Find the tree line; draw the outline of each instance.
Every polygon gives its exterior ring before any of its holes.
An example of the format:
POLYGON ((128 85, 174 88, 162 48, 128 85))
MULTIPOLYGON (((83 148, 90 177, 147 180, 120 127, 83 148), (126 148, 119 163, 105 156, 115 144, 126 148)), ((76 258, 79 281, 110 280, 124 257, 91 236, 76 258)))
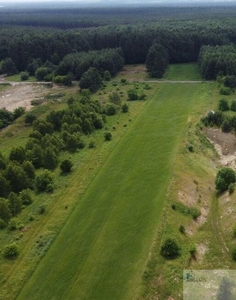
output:
POLYGON ((68 59, 78 60, 78 56, 85 56, 84 52, 93 51, 99 51, 103 49, 121 49, 123 59, 126 64, 141 63, 145 62, 150 48, 155 44, 161 45, 165 50, 168 56, 169 63, 197 62, 198 58, 199 52, 203 45, 222 45, 236 42, 236 36, 234 27, 225 28, 220 27, 198 28, 190 25, 175 29, 162 27, 152 24, 141 24, 130 26, 106 26, 88 29, 74 29, 69 31, 65 31, 57 29, 22 27, 4 27, 0 29, 0 59, 3 74, 6 70, 6 59, 10 65, 10 70, 16 72, 27 71, 32 73, 45 64, 52 68, 52 66, 63 66, 68 59))
POLYGON ((0 14, 0 22, 1 26, 9 25, 14 26, 22 26, 45 27, 65 29, 98 27, 108 25, 127 25, 136 24, 140 22, 145 24, 154 22, 166 26, 170 26, 170 24, 176 28, 180 26, 182 27, 182 23, 194 23, 195 27, 205 22, 205 20, 222 20, 226 23, 230 23, 234 17, 235 7, 179 7, 153 7, 145 7, 95 8, 80 8, 76 7, 72 8, 34 9, 1 9, 0 14))
POLYGON ((215 79, 219 76, 227 76, 225 81, 226 85, 235 85, 229 76, 232 75, 236 76, 236 49, 235 45, 229 44, 231 45, 213 46, 203 46, 200 51, 199 58, 199 62, 202 75, 206 79, 215 79))
MULTIPOLYGON (((134 24, 133 19, 140 15, 140 11, 129 9, 122 11, 123 16, 131 15, 129 24, 123 24, 117 10, 106 10, 98 12, 98 16, 104 15, 110 18, 102 24, 88 28, 73 28, 69 30, 63 30, 59 28, 37 27, 29 23, 30 27, 5 25, 0 28, 0 73, 14 74, 18 72, 26 72, 30 75, 36 75, 37 79, 50 81, 57 76, 71 76, 67 78, 56 78, 60 82, 70 82, 73 78, 78 79, 91 67, 97 68, 101 76, 106 69, 114 76, 122 68, 123 63, 130 64, 143 63, 147 62, 147 68, 150 64, 152 53, 156 54, 162 62, 156 66, 164 70, 169 63, 180 63, 195 62, 199 59, 203 76, 208 79, 215 78, 218 74, 217 70, 222 69, 223 75, 231 75, 234 68, 234 58, 232 58, 234 51, 232 44, 236 44, 235 21, 233 17, 233 9, 210 9, 205 12, 202 8, 198 10, 195 17, 190 9, 163 9, 155 10, 159 17, 154 17, 153 11, 149 7, 139 23, 134 24), (187 16, 193 16, 193 21, 189 21, 187 16), (153 17, 147 22, 149 15, 153 13, 153 17), (114 19, 117 24, 110 23, 114 19), (174 11, 178 17, 174 17, 174 11)), ((94 10, 81 11, 79 15, 71 11, 56 11, 53 16, 60 16, 62 21, 66 24, 69 16, 73 14, 74 18, 93 18, 96 14, 94 10)), ((9 23, 17 14, 16 19, 25 20, 34 12, 27 14, 21 12, 8 12, 9 23)), ((46 11, 41 11, 42 22, 50 14, 46 11)), ((148 71, 151 76, 162 76, 156 73, 151 67, 148 71)), ((2 23, 8 22, 3 18, 2 23)), ((0 16, 5 17, 4 12, 0 16)))
POLYGON ((65 75, 71 72, 78 81, 84 73, 91 67, 96 68, 102 75, 105 71, 109 71, 112 77, 122 70, 124 64, 123 53, 121 48, 116 49, 103 49, 98 51, 80 52, 72 53, 65 56, 59 64, 56 70, 56 74, 61 75, 65 75))

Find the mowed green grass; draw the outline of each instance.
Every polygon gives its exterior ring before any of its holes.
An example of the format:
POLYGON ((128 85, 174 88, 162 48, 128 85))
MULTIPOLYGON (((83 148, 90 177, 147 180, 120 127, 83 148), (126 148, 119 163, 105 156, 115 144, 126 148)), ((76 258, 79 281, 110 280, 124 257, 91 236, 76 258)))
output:
POLYGON ((201 84, 181 84, 177 85, 162 83, 152 99, 147 104, 113 151, 80 201, 65 226, 16 299, 57 299, 103 299, 133 299, 138 290, 153 239, 161 214, 179 143, 186 125, 187 120, 202 91, 201 84))
POLYGON ((173 64, 169 65, 167 70, 163 78, 165 80, 172 80, 183 81, 187 80, 192 81, 196 81, 203 80, 203 79, 200 73, 200 69, 198 64, 196 63, 184 63, 182 64, 173 64))

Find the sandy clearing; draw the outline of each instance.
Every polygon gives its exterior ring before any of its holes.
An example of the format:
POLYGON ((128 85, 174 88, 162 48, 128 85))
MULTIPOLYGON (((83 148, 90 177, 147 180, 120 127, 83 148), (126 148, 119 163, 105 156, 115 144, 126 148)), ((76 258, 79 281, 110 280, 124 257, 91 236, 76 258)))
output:
POLYGON ((232 167, 235 171, 236 169, 236 137, 234 134, 230 133, 225 133, 220 130, 221 129, 209 128, 205 128, 204 131, 206 135, 210 141, 214 146, 218 153, 220 158, 220 162, 222 166, 232 167))
POLYGON ((47 90, 47 86, 38 84, 34 84, 30 83, 32 84, 17 84, 10 86, 5 87, 1 90, 0 91, 0 108, 5 108, 10 111, 15 111, 13 110, 19 107, 25 107, 27 111, 31 109, 32 108, 31 101, 35 99, 39 99, 44 96, 44 95, 47 90))

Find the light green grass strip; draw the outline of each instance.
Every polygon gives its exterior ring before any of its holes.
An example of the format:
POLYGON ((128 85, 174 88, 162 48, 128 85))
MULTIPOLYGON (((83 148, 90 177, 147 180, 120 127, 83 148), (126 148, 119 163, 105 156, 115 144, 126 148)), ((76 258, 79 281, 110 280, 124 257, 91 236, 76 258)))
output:
POLYGON ((163 78, 165 80, 187 81, 186 80, 192 81, 196 81, 203 80, 203 79, 200 73, 200 69, 198 64, 196 63, 187 63, 185 64, 173 64, 169 65, 167 70, 163 78))
POLYGON ((201 85, 197 84, 176 85, 163 83, 153 98, 147 105, 114 150, 81 200, 62 231, 25 286, 17 299, 38 299, 42 300, 57 299, 76 299, 80 300, 87 299, 107 299, 118 300, 132 299, 139 286, 143 270, 145 266, 152 241, 159 221, 179 142, 194 102, 198 101, 201 85))

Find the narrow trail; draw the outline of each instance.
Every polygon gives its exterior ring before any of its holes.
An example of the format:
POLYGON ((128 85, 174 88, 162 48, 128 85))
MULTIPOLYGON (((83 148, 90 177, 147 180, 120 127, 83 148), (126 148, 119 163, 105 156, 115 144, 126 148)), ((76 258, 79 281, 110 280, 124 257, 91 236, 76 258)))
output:
POLYGON ((204 83, 215 82, 213 81, 209 81, 203 80, 199 81, 187 80, 180 81, 174 80, 132 80, 132 82, 136 82, 153 83, 171 83, 176 84, 174 83, 179 84, 179 83, 182 84, 195 84, 204 83))
MULTIPOLYGON (((185 84, 193 84, 206 83, 213 82, 215 81, 199 80, 184 80, 180 81, 176 80, 140 80, 136 79, 138 80, 130 80, 130 82, 134 82, 153 83, 162 83, 185 84)), ((38 81, 32 82, 22 81, 24 82, 7 81, 3 80, 5 81, 0 81, 0 85, 3 84, 10 84, 11 86, 22 85, 35 85, 39 84, 46 85, 51 85, 52 83, 53 82, 48 82, 38 81)), ((79 81, 73 81, 74 84, 78 84, 79 81)), ((114 79, 113 81, 115 81, 114 79)))

